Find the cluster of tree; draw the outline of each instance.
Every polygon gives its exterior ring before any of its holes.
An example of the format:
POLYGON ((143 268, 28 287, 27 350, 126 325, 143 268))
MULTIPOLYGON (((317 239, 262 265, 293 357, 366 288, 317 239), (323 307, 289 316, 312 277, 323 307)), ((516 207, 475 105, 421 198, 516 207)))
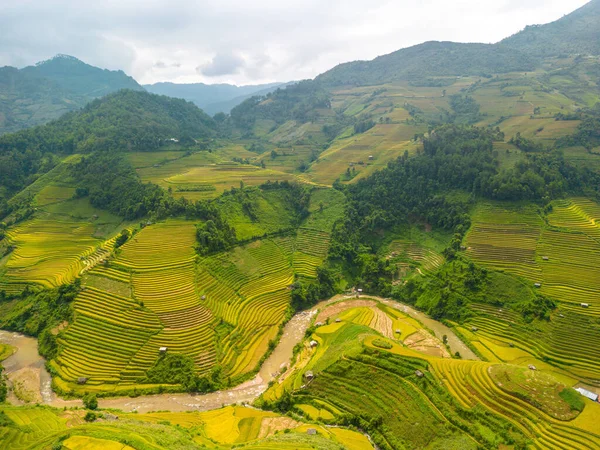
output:
POLYGON ((107 210, 128 220, 137 219, 155 213, 161 216, 165 216, 169 213, 163 210, 168 209, 173 199, 163 189, 156 185, 142 183, 132 166, 122 154, 115 152, 98 152, 83 157, 78 163, 74 164, 71 170, 71 174, 78 186, 75 195, 79 197, 89 197, 90 203, 95 207, 107 210))
POLYGON ((317 276, 316 280, 310 280, 300 279, 296 280, 292 286, 291 299, 291 306, 295 311, 299 311, 307 309, 314 305, 319 301, 329 298, 336 293, 336 285, 339 275, 332 269, 325 265, 317 268, 317 276))
MULTIPOLYGON (((561 138, 557 140, 556 145, 559 147, 582 146, 589 150, 591 150, 596 147, 600 146, 600 102, 593 107, 579 112, 575 114, 576 120, 581 120, 576 132, 572 135, 561 138)), ((564 118, 563 118, 560 120, 569 120, 564 118)), ((558 115, 556 120, 559 120, 558 115)))
POLYGON ((198 376, 196 372, 196 368, 193 358, 183 354, 170 352, 161 355, 153 367, 149 369, 144 379, 139 381, 154 384, 180 384, 187 392, 198 392, 203 393, 210 392, 225 387, 225 381, 223 378, 223 372, 221 366, 214 366, 208 376, 198 376))
POLYGON ((310 121, 314 114, 316 109, 331 109, 330 95, 318 84, 310 80, 306 80, 268 94, 264 96, 257 96, 246 100, 231 110, 230 117, 234 126, 243 130, 250 131, 258 119, 272 120, 279 125, 289 120, 304 122, 310 121))
POLYGON ((336 188, 345 189, 349 200, 344 219, 335 224, 332 235, 330 257, 341 261, 351 270, 365 267, 354 276, 376 292, 386 293, 389 288, 385 270, 366 270, 366 268, 381 267, 382 262, 364 265, 365 254, 370 255, 375 252, 367 244, 373 242, 373 237, 377 232, 414 219, 427 222, 432 226, 448 230, 465 230, 469 227, 468 202, 464 196, 447 195, 456 190, 475 196, 505 200, 529 200, 545 202, 569 192, 582 192, 588 186, 600 187, 600 175, 588 170, 577 168, 566 161, 559 151, 528 154, 526 159, 509 169, 502 170, 493 147, 494 131, 472 127, 452 125, 445 125, 434 130, 423 140, 424 152, 419 156, 409 159, 405 155, 390 163, 388 167, 357 183, 344 187, 337 183, 336 188))
POLYGON ((116 249, 120 247, 126 243, 132 235, 128 229, 123 229, 125 230, 122 230, 118 237, 116 239, 114 244, 114 248, 116 249))
POLYGON ((454 258, 439 269, 431 277, 417 278, 411 278, 405 283, 394 288, 392 297, 402 301, 416 306, 437 320, 448 319, 460 322, 474 315, 468 305, 474 303, 481 303, 488 304, 501 308, 509 308, 521 314, 526 323, 537 319, 548 320, 552 311, 556 309, 556 303, 528 287, 516 278, 512 276, 489 271, 459 257, 454 258))
POLYGON ((526 138, 522 136, 519 131, 515 136, 510 139, 509 143, 515 146, 521 150, 525 152, 541 152, 544 150, 544 146, 540 143, 526 138))
MULTIPOLYGON (((0 327, 33 336, 38 338, 38 347, 40 355, 48 359, 56 357, 58 350, 57 338, 51 330, 62 322, 72 320, 72 304, 80 289, 80 280, 76 280, 73 284, 66 284, 54 289, 47 289, 35 292, 27 287, 17 298, 21 300, 16 308, 10 310, 0 318, 0 327)), ((4 293, 0 293, 0 302, 11 298, 4 293)))
MULTIPOLYGON (((15 194, 34 181, 41 174, 45 173, 54 167, 60 159, 54 155, 48 154, 45 155, 38 150, 27 149, 23 151, 15 150, 0 151, 0 210, 2 209, 1 204, 9 199, 15 194)), ((5 216, 0 213, 0 217, 5 216)))
POLYGON ((363 133, 367 131, 375 126, 375 121, 371 119, 365 119, 367 120, 362 120, 354 124, 354 132, 355 134, 359 134, 363 133))
POLYGON ((449 97, 449 102, 453 112, 448 118, 448 122, 451 122, 459 124, 472 124, 479 121, 481 119, 480 110, 480 105, 476 102, 474 98, 468 95, 455 94, 449 97))
POLYGON ((226 250, 234 246, 237 241, 235 229, 224 220, 220 214, 216 214, 215 217, 197 225, 196 230, 196 237, 198 244, 198 251, 201 255, 205 255, 226 250))
MULTIPOLYGON (((0 404, 4 402, 6 399, 8 392, 7 384, 6 383, 6 379, 3 373, 4 369, 2 365, 0 363, 0 404)), ((0 421, 0 426, 2 426, 2 424, 0 421)))

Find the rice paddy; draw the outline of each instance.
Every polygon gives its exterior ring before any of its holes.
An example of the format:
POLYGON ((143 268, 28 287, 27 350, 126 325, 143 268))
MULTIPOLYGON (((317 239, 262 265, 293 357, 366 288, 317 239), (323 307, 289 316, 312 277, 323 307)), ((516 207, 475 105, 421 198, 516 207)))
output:
POLYGON ((54 447, 72 450, 129 450, 142 448, 147 449, 192 449, 211 448, 217 450, 227 450, 240 445, 253 449, 312 449, 337 450, 341 448, 351 450, 366 450, 374 448, 365 436, 357 432, 342 428, 331 430, 318 425, 310 425, 276 414, 245 407, 229 407, 202 413, 195 412, 181 413, 116 414, 99 411, 96 420, 90 423, 84 421, 85 410, 62 410, 45 407, 24 407, 0 406, 0 414, 3 419, 3 425, 0 429, 0 442, 4 448, 17 450, 26 449, 42 449, 54 447), (316 428, 318 432, 315 436, 307 433, 308 428, 316 428))

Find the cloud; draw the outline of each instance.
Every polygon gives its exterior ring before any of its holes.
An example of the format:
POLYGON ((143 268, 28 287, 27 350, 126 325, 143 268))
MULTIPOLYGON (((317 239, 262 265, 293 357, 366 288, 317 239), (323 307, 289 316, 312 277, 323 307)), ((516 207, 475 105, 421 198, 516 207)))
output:
POLYGON ((70 54, 99 67, 123 70, 142 83, 162 81, 189 82, 229 82, 243 84, 311 78, 343 62, 361 59, 368 59, 428 40, 452 40, 462 42, 495 42, 520 30, 528 24, 551 22, 585 4, 588 0, 497 0, 493 2, 477 0, 382 0, 375 2, 360 0, 234 0, 105 0, 101 2, 74 0, 0 0, 2 4, 0 19, 0 64, 21 67, 49 58, 58 53, 70 54))
POLYGON ((199 74, 209 77, 215 77, 238 74, 246 66, 245 61, 241 56, 231 53, 219 53, 209 62, 199 66, 196 69, 199 74))

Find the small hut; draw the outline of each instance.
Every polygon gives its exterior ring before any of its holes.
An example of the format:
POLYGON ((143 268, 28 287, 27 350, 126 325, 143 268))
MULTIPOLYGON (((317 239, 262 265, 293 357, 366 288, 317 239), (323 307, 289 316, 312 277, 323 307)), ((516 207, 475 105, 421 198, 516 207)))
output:
POLYGON ((589 308, 590 305, 586 303, 581 303, 581 307, 585 308, 589 308))
POLYGON ((311 428, 307 429, 307 434, 310 435, 315 435, 317 434, 317 430, 314 428, 311 428))
POLYGON ((314 379, 314 373, 312 371, 308 371, 304 374, 304 378, 308 381, 310 381, 314 379))
POLYGON ((397 334, 401 334, 401 330, 400 329, 396 329, 395 332, 397 334))
POLYGON ((314 325, 317 327, 319 327, 323 326, 323 323, 322 322, 318 322, 314 325))
POLYGON ((476 332, 478 331, 478 328, 474 326, 472 328, 471 326, 471 331, 476 332))
POLYGON ((415 373, 416 376, 420 378, 421 378, 425 375, 424 374, 422 371, 418 370, 416 370, 415 373))
POLYGON ((369 161, 370 161, 374 160, 374 156, 371 155, 368 157, 369 161))
POLYGON ((201 298, 202 301, 206 300, 206 295, 202 295, 201 298))
POLYGON ((535 365, 531 365, 531 363, 528 367, 529 369, 533 371, 537 370, 536 366, 535 365))
POLYGON ((536 283, 535 282, 534 287, 539 288, 541 288, 542 284, 541 286, 541 283, 536 283))
POLYGON ((164 347, 160 347, 159 349, 159 353, 164 354, 167 352, 168 348, 163 346, 164 347))
POLYGON ((86 384, 88 380, 88 378, 84 377, 79 377, 77 380, 77 384, 82 385, 86 384))
POLYGON ((311 348, 314 348, 318 346, 318 342, 314 340, 310 341, 310 344, 309 344, 311 348))
POLYGON ((549 261, 549 257, 547 256, 543 256, 542 259, 544 261, 549 261))
POLYGON ((342 322, 341 321, 341 319, 340 318, 336 318, 335 322, 338 323, 342 322))

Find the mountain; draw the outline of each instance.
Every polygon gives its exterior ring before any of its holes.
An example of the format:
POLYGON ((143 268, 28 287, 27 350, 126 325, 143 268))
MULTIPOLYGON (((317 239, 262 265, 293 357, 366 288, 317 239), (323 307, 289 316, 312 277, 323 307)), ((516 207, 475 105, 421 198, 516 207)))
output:
POLYGON ((63 115, 60 119, 43 126, 0 137, 0 153, 6 150, 22 148, 35 148, 43 152, 60 153, 87 152, 95 150, 119 150, 148 151, 159 147, 164 140, 172 138, 203 138, 213 136, 216 127, 213 119, 193 104, 184 100, 151 94, 143 91, 122 90, 91 102, 79 111, 63 115))
POLYGON ((287 82, 289 83, 284 83, 272 85, 265 85, 267 88, 240 96, 227 100, 209 104, 202 109, 209 114, 215 114, 221 112, 228 114, 232 111, 231 110, 245 101, 255 96, 265 96, 279 89, 284 89, 296 82, 287 82))
POLYGON ((202 83, 181 84, 166 82, 163 82, 150 85, 143 85, 145 89, 153 93, 178 98, 182 98, 192 102, 205 111, 210 114, 215 114, 219 112, 229 113, 232 108, 247 98, 259 94, 263 95, 274 90, 283 85, 283 83, 275 83, 256 85, 239 86, 227 84, 217 84, 209 85, 202 83))
POLYGON ((539 57, 557 56, 571 54, 579 54, 600 55, 600 0, 594 0, 570 14, 565 16, 558 20, 549 24, 528 26, 522 31, 501 41, 501 45, 539 57))
POLYGON ((121 89, 144 90, 132 77, 126 75, 122 70, 112 71, 95 67, 85 63, 74 57, 66 55, 58 55, 53 58, 22 69, 23 73, 53 81, 67 91, 89 98, 98 98, 121 89))
POLYGON ((67 112, 77 110, 92 100, 122 89, 144 90, 138 83, 122 71, 111 71, 91 66, 71 56, 58 55, 52 59, 21 69, 10 67, 0 68, 0 134, 43 124, 59 117, 67 112))
POLYGON ((16 131, 28 127, 42 124, 58 117, 65 113, 77 108, 86 101, 83 97, 66 91, 54 82, 47 79, 35 77, 13 67, 2 67, 0 71, 0 133, 16 131))
POLYGON ((505 47, 487 44, 469 44, 431 41, 422 44, 399 50, 393 53, 378 57, 371 61, 358 61, 341 64, 317 77, 315 80, 326 85, 372 85, 401 80, 415 80, 422 79, 432 76, 474 76, 487 75, 493 73, 502 73, 533 70, 535 66, 531 60, 525 54, 505 47))

